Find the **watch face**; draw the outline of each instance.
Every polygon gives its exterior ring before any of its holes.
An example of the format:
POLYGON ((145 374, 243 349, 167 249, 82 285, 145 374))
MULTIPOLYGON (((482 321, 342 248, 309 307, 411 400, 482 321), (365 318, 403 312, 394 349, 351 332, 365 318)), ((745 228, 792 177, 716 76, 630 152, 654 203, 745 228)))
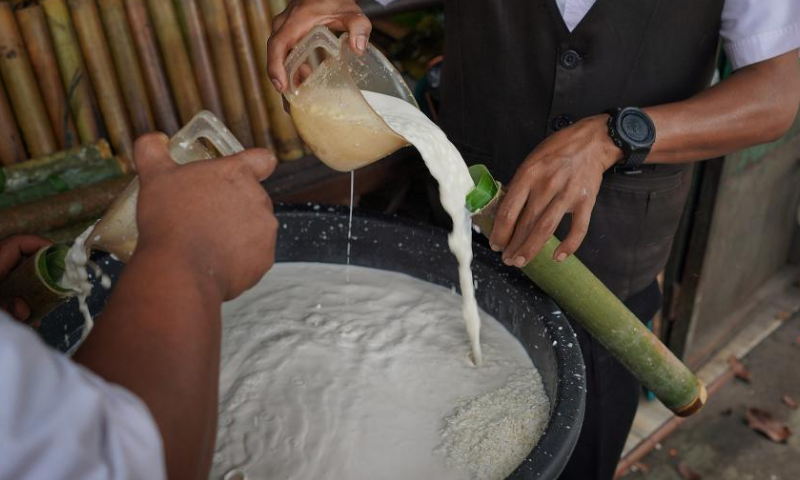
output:
POLYGON ((654 141, 654 127, 649 119, 637 110, 622 111, 619 119, 620 133, 626 137, 633 144, 637 146, 644 146, 648 147, 652 145, 654 141))

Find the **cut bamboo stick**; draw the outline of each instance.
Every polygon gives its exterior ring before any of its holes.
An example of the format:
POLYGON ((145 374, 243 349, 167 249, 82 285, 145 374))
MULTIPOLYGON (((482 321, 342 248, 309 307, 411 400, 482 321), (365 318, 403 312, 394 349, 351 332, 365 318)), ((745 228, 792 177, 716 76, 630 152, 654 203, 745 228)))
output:
POLYGON ((245 148, 253 147, 254 143, 247 111, 242 90, 242 84, 239 74, 225 7, 223 0, 199 0, 205 22, 216 74, 220 87, 227 126, 235 135, 245 148))
POLYGON ((66 93, 69 110, 77 128, 81 143, 93 143, 105 135, 104 128, 89 77, 86 70, 79 44, 65 0, 41 0, 40 4, 43 9, 53 41, 53 45, 58 63, 64 89, 66 93))
POLYGON ((126 175, 103 181, 91 186, 69 191, 31 203, 11 207, 0 211, 0 238, 19 233, 41 233, 58 229, 79 221, 98 219, 108 207, 131 181, 132 176, 126 175))
POLYGON ((128 161, 129 172, 133 170, 132 163, 132 151, 133 139, 130 125, 122 96, 117 81, 114 69, 97 6, 94 0, 68 0, 76 33, 78 37, 86 63, 88 73, 94 86, 101 112, 107 129, 110 142, 114 151, 128 161))
POLYGON ((125 5, 130 25, 145 83, 147 93, 157 129, 171 136, 180 128, 177 111, 170 91, 169 85, 156 39, 148 14, 145 0, 125 0, 125 5))
POLYGON ((98 3, 111 55, 115 66, 121 92, 124 99, 133 132, 134 138, 154 130, 155 124, 152 111, 149 104, 144 80, 137 55, 123 0, 104 0, 98 3))
POLYGON ((62 149, 71 147, 79 143, 78 134, 67 104, 66 96, 46 19, 41 7, 37 5, 33 5, 16 10, 17 20, 34 70, 36 75, 58 147, 62 149))
POLYGON ((221 120, 225 122, 224 110, 208 44, 206 29, 201 17, 199 8, 195 0, 174 0, 177 15, 181 25, 188 46, 188 50, 204 108, 212 112, 221 120))
POLYGON ((302 143, 289 114, 284 110, 282 95, 274 88, 267 71, 267 42, 271 32, 271 19, 266 0, 245 0, 250 27, 251 38, 255 57, 265 99, 269 118, 272 136, 275 146, 276 154, 281 161, 288 161, 300 158, 304 155, 302 143))
POLYGON ((0 6, 0 73, 8 93, 9 99, 23 137, 27 150, 31 156, 45 155, 54 152, 58 148, 48 116, 42 100, 41 94, 10 4, 3 2, 0 6))
POLYGON ((183 124, 187 123, 198 111, 202 110, 202 103, 186 48, 175 13, 172 2, 167 0, 147 0, 148 7, 156 34, 165 62, 167 73, 178 110, 180 119, 183 124))
MULTIPOLYGON (((562 262, 553 261, 553 255, 560 242, 555 237, 551 237, 532 261, 521 269, 536 285, 553 298, 559 306, 597 340, 667 407, 679 416, 688 416, 698 411, 705 403, 707 394, 704 384, 584 265, 573 254, 562 262)), ((467 198, 468 205, 476 208, 472 221, 488 239, 491 233, 497 209, 504 195, 498 183, 495 195, 483 195, 483 200, 474 205, 475 189, 467 198)), ((489 172, 481 165, 471 167, 470 171, 479 191, 489 172)), ((489 175, 489 184, 497 184, 489 175)))
POLYGON ((255 146, 272 149, 273 143, 270 134, 270 128, 264 96, 262 90, 256 62, 254 55, 244 7, 242 0, 225 0, 237 62, 241 79, 242 88, 246 103, 255 146))
POLYGON ((69 170, 79 170, 84 167, 88 167, 101 163, 113 157, 109 144, 106 140, 100 139, 97 143, 75 147, 65 150, 61 150, 50 155, 33 159, 28 161, 4 167, 0 171, 0 193, 15 192, 46 181, 51 177, 65 172, 69 170))
POLYGON ((26 156, 21 136, 3 85, 2 78, 0 78, 0 165, 11 165, 25 160, 26 156))
POLYGON ((0 193, 0 209, 30 203, 68 191, 98 183, 102 181, 122 175, 124 161, 115 156, 97 163, 68 170, 49 177, 44 181, 16 191, 0 193))

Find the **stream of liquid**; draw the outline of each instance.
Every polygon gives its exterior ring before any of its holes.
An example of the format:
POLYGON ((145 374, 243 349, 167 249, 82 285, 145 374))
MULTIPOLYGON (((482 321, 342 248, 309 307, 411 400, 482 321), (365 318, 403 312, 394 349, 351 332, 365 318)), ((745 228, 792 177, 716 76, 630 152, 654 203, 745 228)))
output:
POLYGON ((351 170, 350 175, 350 190, 349 213, 348 229, 347 252, 347 270, 346 277, 348 283, 350 281, 349 270, 351 254, 352 223, 353 219, 354 197, 354 172, 355 171, 351 170))
POLYGON ((417 148, 431 174, 439 184, 440 200, 444 209, 452 219, 453 229, 448 238, 448 245, 459 263, 459 280, 462 297, 462 310, 468 336, 471 343, 473 362, 479 367, 483 361, 480 340, 480 319, 476 300, 472 273, 470 265, 472 260, 471 231, 471 217, 465 206, 466 197, 474 185, 465 162, 456 148, 447 138, 443 131, 414 106, 398 98, 368 91, 362 91, 364 97, 372 108, 378 113, 392 130, 417 148))

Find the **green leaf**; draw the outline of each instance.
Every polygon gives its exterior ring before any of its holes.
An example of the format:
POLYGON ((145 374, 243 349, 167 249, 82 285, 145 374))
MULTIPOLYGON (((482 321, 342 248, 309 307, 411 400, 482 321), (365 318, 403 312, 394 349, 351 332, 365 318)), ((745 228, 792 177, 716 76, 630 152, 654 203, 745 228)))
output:
POLYGON ((50 185, 58 192, 62 193, 67 191, 71 188, 69 186, 61 176, 56 174, 50 176, 47 180, 50 185))
POLYGON ((486 166, 480 164, 472 166, 469 170, 476 187, 466 196, 466 205, 469 211, 474 213, 480 210, 490 203, 499 191, 498 183, 494 180, 486 166))
POLYGON ((64 274, 65 268, 65 260, 69 247, 63 244, 53 244, 46 250, 37 263, 37 267, 44 281, 52 288, 59 291, 70 291, 60 287, 60 282, 64 274))

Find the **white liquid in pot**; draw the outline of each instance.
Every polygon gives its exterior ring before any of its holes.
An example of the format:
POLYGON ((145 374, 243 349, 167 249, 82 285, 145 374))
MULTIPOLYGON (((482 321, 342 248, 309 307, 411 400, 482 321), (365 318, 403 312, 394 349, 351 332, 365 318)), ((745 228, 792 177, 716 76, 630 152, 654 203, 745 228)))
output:
POLYGON ((506 477, 530 452, 547 424, 549 405, 539 375, 521 344, 497 321, 483 313, 486 362, 478 369, 469 361, 459 308, 460 298, 450 290, 397 273, 350 266, 350 283, 343 282, 346 265, 279 263, 257 286, 223 307, 223 336, 218 434, 211 479, 217 480, 243 473, 247 479, 324 480, 397 480, 420 479, 453 480, 498 480, 506 477))

